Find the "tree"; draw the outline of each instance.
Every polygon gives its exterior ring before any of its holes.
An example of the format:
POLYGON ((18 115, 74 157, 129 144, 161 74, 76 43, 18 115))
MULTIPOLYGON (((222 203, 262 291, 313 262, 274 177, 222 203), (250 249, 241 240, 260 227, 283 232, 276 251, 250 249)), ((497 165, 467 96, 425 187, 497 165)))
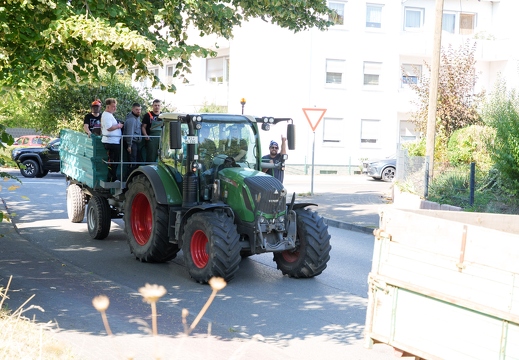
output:
POLYGON ((195 27, 201 36, 212 34, 231 39, 233 28, 253 17, 257 17, 297 32, 313 27, 324 30, 332 23, 326 19, 333 13, 327 8, 325 0, 277 0, 273 1, 239 0, 204 1, 154 0, 117 1, 109 0, 72 1, 66 0, 4 0, 0 6, 0 84, 3 89, 23 89, 29 87, 38 88, 43 82, 64 84, 83 83, 100 79, 103 71, 113 74, 122 70, 139 78, 148 77, 154 79, 154 86, 160 84, 162 90, 167 89, 148 69, 148 65, 161 65, 165 59, 176 59, 178 63, 174 77, 189 71, 189 60, 192 55, 204 57, 210 55, 211 51, 188 41, 188 28, 195 27))
MULTIPOLYGON (((475 93, 474 88, 477 78, 475 67, 476 60, 474 56, 475 48, 475 43, 471 46, 468 40, 458 49, 454 49, 450 44, 446 49, 442 47, 438 87, 437 118, 436 130, 439 137, 445 142, 455 130, 471 125, 481 124, 481 120, 478 109, 485 93, 475 93)), ((417 95, 417 100, 413 102, 417 107, 416 111, 412 113, 411 118, 419 131, 426 133, 427 126, 430 78, 422 75, 420 83, 410 85, 417 95)), ((428 63, 424 62, 430 75, 431 68, 428 63)))

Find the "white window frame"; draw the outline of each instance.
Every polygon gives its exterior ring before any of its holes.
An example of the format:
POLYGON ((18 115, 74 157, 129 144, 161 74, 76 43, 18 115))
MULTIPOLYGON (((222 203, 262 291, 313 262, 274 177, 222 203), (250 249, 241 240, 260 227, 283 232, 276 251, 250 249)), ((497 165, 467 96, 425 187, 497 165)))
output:
POLYGON ((420 139, 420 132, 416 130, 416 125, 410 120, 400 120, 399 125, 399 142, 402 143, 408 142, 415 141, 420 139))
MULTIPOLYGON (((161 80, 160 77, 160 68, 158 67, 154 67, 156 68, 150 68, 149 71, 153 73, 158 79, 159 77, 159 81, 161 80)), ((152 88, 154 89, 160 89, 160 86, 158 85, 154 87, 152 88)), ((150 79, 151 83, 150 86, 152 86, 154 80, 150 79)))
POLYGON ((174 77, 175 69, 175 64, 168 64, 170 65, 166 65, 166 84, 168 85, 172 85, 174 77))
POLYGON ((369 29, 381 29, 382 27, 383 10, 384 6, 383 4, 370 3, 366 3, 366 16, 365 27, 369 29), (370 13, 370 10, 374 10, 378 8, 379 10, 379 21, 375 21, 377 20, 375 15, 377 15, 374 13, 370 13))
POLYGON ((422 75, 422 65, 417 64, 413 64, 403 63, 401 66, 402 74, 401 78, 401 82, 402 86, 409 86, 409 84, 420 84, 421 79, 422 75))
POLYGON ((404 30, 407 31, 417 31, 422 30, 424 23, 424 19, 425 9, 423 8, 409 7, 405 7, 404 10, 404 30), (407 22, 409 21, 411 17, 411 13, 418 13, 419 17, 419 21, 418 26, 412 26, 407 22))
POLYGON ((381 85, 381 79, 383 62, 364 61, 363 66, 363 85, 370 87, 377 87, 381 85), (376 78, 376 83, 372 80, 368 80, 376 78))
POLYGON ((477 14, 475 13, 465 12, 445 11, 443 12, 442 31, 453 34, 467 35, 471 35, 475 33, 476 26, 477 20, 477 14), (463 17, 472 17, 472 28, 468 30, 466 29, 462 29, 461 24, 463 17), (454 27, 451 32, 451 29, 446 29, 447 21, 445 21, 445 16, 454 17, 454 27))
POLYGON ((346 62, 344 59, 326 59, 325 82, 327 86, 340 86, 344 85, 345 66, 346 62), (340 81, 336 82, 330 80, 340 77, 340 81))
POLYGON ((342 27, 346 25, 345 22, 346 5, 346 1, 333 1, 333 0, 328 2, 328 7, 332 10, 336 10, 337 15, 334 19, 331 15, 328 20, 334 22, 334 27, 342 27), (334 7, 338 7, 340 9, 335 9, 334 7))
POLYGON ((221 57, 210 58, 206 59, 206 81, 208 82, 221 84, 228 83, 229 79, 229 56, 219 56, 221 57))
POLYGON ((374 119, 361 119, 361 127, 360 142, 362 148, 373 148, 380 147, 379 143, 380 141, 380 120, 374 119))
POLYGON ((344 118, 338 118, 324 117, 323 120, 323 144, 328 145, 343 145, 344 137, 344 118))

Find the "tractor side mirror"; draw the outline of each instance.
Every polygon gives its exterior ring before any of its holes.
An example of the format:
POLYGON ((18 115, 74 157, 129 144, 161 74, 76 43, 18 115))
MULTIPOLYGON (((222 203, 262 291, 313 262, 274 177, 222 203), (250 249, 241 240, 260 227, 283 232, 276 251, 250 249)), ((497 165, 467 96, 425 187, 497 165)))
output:
POLYGON ((171 121, 169 127, 169 148, 172 149, 181 149, 182 147, 182 142, 181 125, 180 121, 171 121))
POLYGON ((295 125, 293 124, 288 124, 287 127, 287 135, 288 149, 290 150, 294 150, 295 148, 295 125))

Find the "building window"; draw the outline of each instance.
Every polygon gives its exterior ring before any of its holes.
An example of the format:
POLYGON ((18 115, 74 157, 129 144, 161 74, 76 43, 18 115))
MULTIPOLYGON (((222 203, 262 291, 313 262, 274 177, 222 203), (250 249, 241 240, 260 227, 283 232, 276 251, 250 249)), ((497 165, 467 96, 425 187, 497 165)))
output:
POLYGON ((326 84, 343 84, 343 77, 345 66, 345 60, 326 59, 326 84))
POLYGON ((476 14, 466 13, 462 13, 444 12, 442 20, 442 30, 449 33, 453 34, 470 35, 474 33, 476 18, 476 14))
POLYGON ((405 142, 414 141, 420 139, 420 134, 416 129, 416 125, 411 121, 406 120, 402 120, 401 122, 400 120, 400 127, 399 131, 400 141, 401 143, 405 142))
POLYGON ((402 83, 403 85, 414 84, 418 84, 422 75, 422 67, 421 65, 413 64, 402 64, 402 83))
POLYGON ((229 78, 229 57, 218 57, 216 58, 207 59, 206 66, 206 80, 209 82, 221 83, 228 82, 229 78))
POLYGON ((366 7, 366 27, 371 28, 381 28, 382 15, 382 11, 383 5, 377 4, 367 4, 366 7))
POLYGON ((329 17, 330 22, 331 21, 336 25, 344 25, 344 17, 345 3, 343 2, 329 2, 328 6, 330 10, 332 10, 333 14, 329 17))
POLYGON ((173 82, 174 75, 175 71, 175 66, 173 65, 167 65, 166 68, 166 83, 167 85, 171 85, 173 82))
POLYGON ((378 62, 364 62, 364 85, 377 86, 380 84, 380 75, 381 73, 382 63, 378 62))
POLYGON ((470 35, 474 33, 475 23, 475 14, 467 14, 461 13, 460 16, 459 26, 460 28, 460 34, 465 35, 470 35))
POLYGON ((323 143, 336 144, 341 144, 344 136, 344 120, 340 118, 323 118, 323 143))
MULTIPOLYGON (((152 68, 154 69, 150 69, 151 73, 160 81, 159 72, 159 68, 152 68)), ((152 88, 154 89, 159 89, 160 87, 161 86, 157 85, 152 88)), ((152 84, 153 82, 155 80, 152 80, 152 84)))
POLYGON ((379 139, 379 134, 380 120, 366 120, 362 119, 361 122, 361 145, 368 147, 372 146, 377 144, 379 139))
POLYGON ((406 7, 404 17, 405 17, 404 24, 404 29, 407 30, 417 30, 422 28, 423 24, 424 13, 424 9, 422 8, 414 8, 406 7))

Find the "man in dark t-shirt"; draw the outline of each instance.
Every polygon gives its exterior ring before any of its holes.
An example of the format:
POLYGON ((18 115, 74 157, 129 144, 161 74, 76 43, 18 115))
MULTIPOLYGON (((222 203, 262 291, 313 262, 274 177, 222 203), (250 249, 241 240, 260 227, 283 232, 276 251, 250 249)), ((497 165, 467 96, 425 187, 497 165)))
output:
POLYGON ((162 131, 163 121, 159 118, 161 106, 161 100, 155 99, 152 104, 152 110, 144 115, 142 121, 142 129, 141 129, 144 142, 143 146, 144 148, 145 162, 156 162, 158 158, 158 151, 160 143, 160 138, 162 131))
MULTIPOLYGON (((262 162, 269 162, 275 164, 281 162, 283 154, 286 154, 286 137, 282 136, 282 144, 280 150, 278 143, 273 140, 270 142, 269 149, 269 154, 262 157, 262 162)), ((271 169, 263 169, 264 172, 268 174, 273 176, 283 183, 284 177, 284 170, 279 168, 273 168, 271 169)))
POLYGON ((100 111, 101 107, 101 103, 99 99, 98 99, 91 103, 91 112, 84 116, 84 130, 89 137, 92 133, 99 136, 101 135, 101 115, 100 111))

